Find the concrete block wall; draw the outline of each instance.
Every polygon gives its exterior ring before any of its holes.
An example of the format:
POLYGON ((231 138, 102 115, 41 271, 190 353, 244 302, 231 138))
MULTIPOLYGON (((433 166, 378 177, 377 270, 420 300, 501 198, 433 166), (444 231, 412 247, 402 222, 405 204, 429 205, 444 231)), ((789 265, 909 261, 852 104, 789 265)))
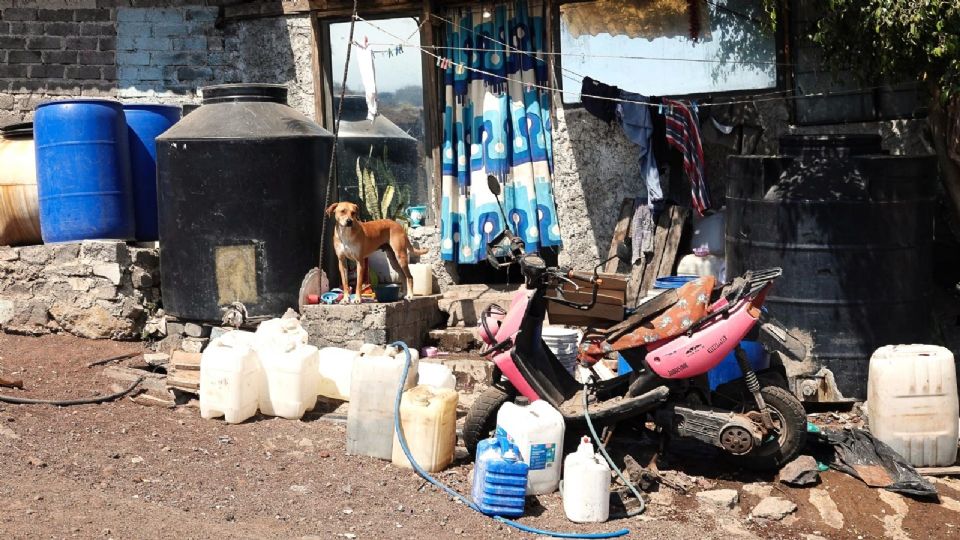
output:
POLYGON ((384 344, 400 340, 417 349, 423 344, 430 330, 443 322, 445 318, 439 309, 437 297, 416 297, 411 300, 382 304, 377 303, 336 305, 317 305, 305 306, 300 321, 309 334, 309 344, 319 347, 335 346, 357 349, 365 343, 384 344))
POLYGON ((0 125, 31 119, 36 105, 47 99, 79 96, 116 98, 131 102, 199 103, 198 88, 212 84, 244 82, 263 82, 289 85, 291 105, 312 117, 314 111, 309 19, 304 16, 232 22, 219 29, 215 25, 220 5, 234 3, 238 0, 0 0, 0 125))
POLYGON ((159 255, 157 249, 132 247, 120 241, 85 241, 81 243, 54 244, 19 247, 0 247, 0 331, 34 335, 61 331, 88 338, 101 339, 139 339, 149 312, 154 311, 160 299, 159 255))

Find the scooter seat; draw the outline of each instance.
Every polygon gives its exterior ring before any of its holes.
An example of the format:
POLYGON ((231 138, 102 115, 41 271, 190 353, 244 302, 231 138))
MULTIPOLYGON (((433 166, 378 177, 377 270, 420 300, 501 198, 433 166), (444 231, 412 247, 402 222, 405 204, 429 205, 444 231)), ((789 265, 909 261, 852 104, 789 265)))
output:
POLYGON ((677 290, 677 299, 674 304, 658 315, 642 323, 629 333, 631 341, 645 343, 651 343, 671 338, 681 334, 705 317, 710 303, 711 293, 715 285, 715 278, 711 276, 705 276, 687 283, 677 290))

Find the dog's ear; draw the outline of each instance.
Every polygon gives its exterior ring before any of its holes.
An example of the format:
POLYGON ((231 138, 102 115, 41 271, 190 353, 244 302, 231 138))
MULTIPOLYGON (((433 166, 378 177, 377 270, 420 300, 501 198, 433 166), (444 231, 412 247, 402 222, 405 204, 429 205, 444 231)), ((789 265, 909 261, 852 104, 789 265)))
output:
POLYGON ((325 213, 326 215, 331 216, 333 215, 339 203, 333 203, 326 208, 325 213))

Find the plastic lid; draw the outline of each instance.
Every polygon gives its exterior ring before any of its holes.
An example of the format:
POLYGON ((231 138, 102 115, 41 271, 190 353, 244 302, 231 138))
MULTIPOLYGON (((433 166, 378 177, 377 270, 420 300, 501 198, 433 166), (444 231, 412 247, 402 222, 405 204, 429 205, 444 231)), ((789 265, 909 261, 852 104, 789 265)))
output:
POLYGON ((271 102, 287 105, 288 88, 284 85, 272 84, 225 84, 205 87, 202 88, 203 98, 203 104, 234 102, 271 102))
POLYGON ((10 124, 0 128, 0 135, 1 135, 7 138, 26 137, 32 137, 33 133, 33 122, 24 122, 20 123, 10 124))

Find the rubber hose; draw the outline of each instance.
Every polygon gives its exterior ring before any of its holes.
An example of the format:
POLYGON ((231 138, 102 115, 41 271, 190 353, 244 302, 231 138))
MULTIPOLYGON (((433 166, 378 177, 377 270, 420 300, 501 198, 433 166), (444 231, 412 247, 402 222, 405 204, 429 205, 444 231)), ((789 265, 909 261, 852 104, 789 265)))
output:
MULTIPOLYGON (((405 354, 405 363, 400 382, 396 395, 394 411, 394 427, 397 438, 403 452, 417 474, 452 497, 460 501, 469 508, 484 515, 474 502, 436 479, 424 470, 415 460, 410 451, 405 438, 400 420, 400 407, 406 381, 412 361, 408 346, 403 341, 398 341, 389 345, 401 348, 405 354)), ((498 516, 492 516, 494 520, 522 531, 534 534, 559 538, 598 539, 616 538, 627 535, 630 531, 626 528, 615 531, 599 533, 560 532, 539 529, 521 524, 515 521, 498 516)))
POLYGON ((134 390, 145 378, 141 376, 127 388, 119 392, 105 396, 67 400, 55 400, 41 399, 23 398, 14 396, 0 395, 0 402, 16 404, 42 404, 60 406, 64 407, 69 406, 101 403, 114 400, 124 396, 134 390))
POLYGON ((616 473, 618 477, 633 493, 639 503, 639 509, 627 513, 626 517, 633 517, 642 514, 645 510, 645 502, 636 487, 624 476, 622 472, 613 461, 607 452, 599 436, 596 431, 589 415, 588 406, 588 384, 584 382, 583 396, 584 415, 590 432, 596 442, 599 449, 607 462, 616 473))

